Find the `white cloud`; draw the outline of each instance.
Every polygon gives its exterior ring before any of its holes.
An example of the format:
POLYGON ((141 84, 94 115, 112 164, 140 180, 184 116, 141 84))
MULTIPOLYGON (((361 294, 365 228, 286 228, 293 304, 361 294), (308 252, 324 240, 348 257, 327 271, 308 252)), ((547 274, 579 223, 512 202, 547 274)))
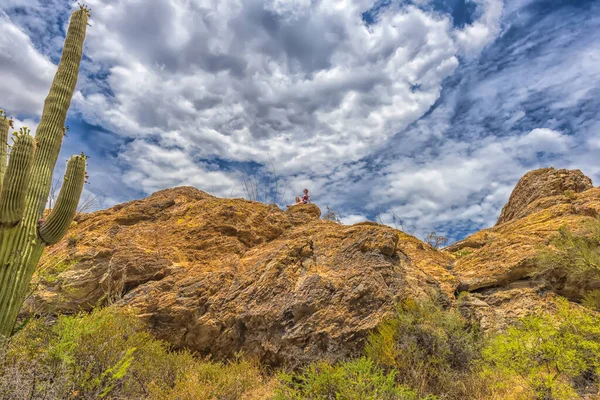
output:
POLYGON ((545 128, 537 129, 533 130, 518 140, 518 145, 523 152, 530 152, 530 155, 534 155, 538 152, 559 153, 564 153, 568 150, 573 141, 570 137, 563 135, 559 132, 545 128))
POLYGON ((588 147, 593 150, 600 150, 600 137, 593 137, 588 140, 588 147))
MULTIPOLYGON (((284 1, 179 1, 151 0, 140 7, 139 1, 92 0, 92 25, 88 30, 85 53, 93 62, 83 62, 83 73, 72 104, 87 120, 134 140, 121 148, 119 160, 128 166, 123 182, 145 192, 179 184, 196 184, 207 190, 217 187, 217 193, 224 194, 225 186, 239 184, 238 172, 212 170, 203 159, 220 158, 227 160, 265 163, 272 158, 280 173, 293 175, 292 191, 309 184, 324 193, 332 171, 342 182, 350 169, 343 166, 356 161, 382 147, 397 132, 422 116, 439 97, 443 80, 453 73, 458 64, 458 49, 450 19, 412 6, 394 7, 378 13, 375 24, 366 27, 361 14, 373 5, 372 1, 325 1, 317 3, 304 0, 284 1), (108 73, 106 80, 98 80, 94 75, 108 73)), ((30 13, 25 17, 15 16, 31 34, 39 34, 38 24, 53 35, 58 27, 50 25, 69 7, 54 0, 44 2, 27 0, 30 13), (37 23, 44 14, 50 19, 37 23)), ((55 67, 29 43, 31 65, 45 66, 47 79, 39 85, 45 95, 55 67)), ((60 47, 43 35, 38 35, 42 48, 54 54, 60 47)), ((39 96, 29 102, 30 109, 39 114, 42 102, 39 96)), ((489 7, 484 4, 479 21, 484 21, 489 7)), ((13 0, 2 8, 19 5, 26 0, 13 0)), ((23 70, 23 76, 32 75, 31 71, 23 70)), ((323 196, 334 204, 336 198, 323 196)), ((15 26, 5 18, 6 26, 15 26)))
MULTIPOLYGON (((347 162, 356 161, 382 147, 389 138, 423 115, 439 98, 442 82, 459 64, 451 19, 413 7, 393 8, 379 14, 376 23, 367 27, 360 15, 372 6, 372 2, 330 1, 321 2, 272 0, 267 2, 203 1, 180 2, 150 1, 141 8, 133 1, 107 1, 92 0, 93 24, 88 33, 86 54, 110 72, 108 79, 114 98, 87 89, 73 101, 88 120, 109 127, 122 135, 177 147, 187 154, 202 158, 218 157, 228 160, 266 162, 270 156, 283 174, 303 172, 318 175, 347 162)), ((132 159, 132 169, 138 169, 137 160, 132 159)))
POLYGON ((559 161, 554 161, 552 167, 572 167, 565 159, 569 154, 572 140, 569 136, 547 129, 535 129, 525 134, 499 138, 489 137, 481 141, 471 142, 447 139, 441 146, 442 153, 434 157, 425 153, 408 158, 393 159, 377 171, 376 176, 368 176, 348 192, 356 191, 363 184, 369 191, 361 195, 362 206, 374 213, 380 213, 380 217, 385 224, 403 229, 420 237, 432 230, 457 229, 461 227, 483 227, 493 225, 501 209, 519 178, 530 169, 549 166, 541 159, 535 158, 540 152, 550 156, 560 156, 559 161))
POLYGON ((479 18, 471 24, 456 32, 457 41, 464 55, 468 57, 472 57, 477 55, 490 43, 497 37, 501 29, 501 19, 504 5, 502 0, 467 0, 466 2, 476 3, 479 13, 479 18))
POLYGON ((241 188, 240 180, 234 178, 226 172, 219 170, 218 166, 213 166, 209 164, 196 162, 186 153, 178 149, 169 149, 137 140, 130 145, 125 152, 119 157, 128 164, 137 167, 124 173, 123 180, 126 184, 148 193, 164 188, 188 185, 204 188, 213 194, 225 197, 230 195, 232 191, 241 188))
POLYGON ((348 215, 342 215, 341 222, 346 225, 352 225, 359 222, 367 221, 369 219, 365 216, 360 214, 352 214, 348 215))
MULTIPOLYGON (((92 159, 100 185, 115 202, 114 188, 128 187, 144 193, 179 185, 193 185, 219 195, 243 196, 240 171, 220 161, 273 163, 288 182, 286 203, 308 186, 314 202, 341 212, 345 223, 353 223, 378 213, 387 224, 399 224, 419 235, 429 231, 467 230, 492 224, 517 180, 528 170, 539 166, 575 167, 600 177, 600 168, 593 154, 600 146, 594 135, 594 104, 591 100, 600 86, 597 29, 570 18, 536 19, 521 10, 534 0, 473 0, 478 9, 473 24, 456 29, 449 17, 413 6, 391 6, 377 13, 374 24, 366 25, 360 15, 373 6, 374 1, 326 0, 247 0, 91 0, 92 19, 86 43, 83 71, 73 105, 87 121, 110 130, 125 138, 111 167, 92 159), (523 28, 503 44, 499 53, 488 45, 513 28, 523 28), (442 88, 450 76, 455 88, 442 88), (582 146, 591 151, 581 156, 582 146), (582 39, 579 29, 589 32, 582 39)), ((53 73, 55 67, 24 38, 23 47, 32 51, 18 81, 25 82, 43 65, 53 73)), ((0 22, 16 23, 34 38, 34 23, 13 16, 0 22)), ((55 54, 56 44, 47 38, 41 41, 41 52, 55 54)), ((41 100, 24 97, 22 109, 41 108, 41 100)), ((31 2, 39 9, 47 2, 58 13, 58 1, 31 2)), ((43 98, 50 83, 39 84, 43 98)), ((427 0, 412 3, 428 9, 427 0)), ((10 70, 0 63, 0 74, 10 70)), ((36 10, 35 23, 44 14, 36 10)))
POLYGON ((0 98, 2 102, 0 106, 10 114, 40 115, 44 99, 48 92, 55 69, 55 67, 46 57, 41 55, 34 47, 29 37, 18 27, 11 22, 8 17, 0 15, 0 83, 0 98))

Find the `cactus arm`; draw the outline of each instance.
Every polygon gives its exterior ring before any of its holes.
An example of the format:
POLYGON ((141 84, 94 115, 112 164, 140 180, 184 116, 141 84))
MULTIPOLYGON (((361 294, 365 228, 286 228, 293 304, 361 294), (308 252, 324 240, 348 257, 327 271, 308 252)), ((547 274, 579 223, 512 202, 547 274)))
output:
POLYGON ((2 183, 3 179, 7 166, 7 161, 8 139, 9 129, 12 121, 8 119, 4 111, 0 109, 0 186, 2 183))
POLYGON ((59 65, 48 95, 45 100, 43 111, 35 137, 36 145, 26 198, 24 216, 15 228, 0 230, 0 336, 10 335, 27 292, 30 281, 45 245, 38 235, 38 222, 42 215, 50 189, 53 171, 62 143, 67 112, 76 86, 89 13, 84 5, 72 13, 59 65))
POLYGON ((36 178, 32 183, 28 199, 32 206, 32 212, 36 214, 34 218, 39 219, 44 210, 50 189, 53 171, 62 143, 66 118, 72 97, 76 86, 86 31, 88 13, 84 8, 73 12, 67 33, 60 62, 49 93, 45 100, 42 114, 36 134, 38 145, 35 158, 33 174, 36 178))
POLYGON ((4 180, 0 194, 0 227, 15 227, 20 221, 24 212, 26 195, 30 178, 30 174, 35 148, 35 141, 29 134, 28 128, 21 128, 20 133, 15 133, 15 140, 10 155, 8 166, 6 170, 4 180))
POLYGON ((66 233, 75 215, 84 183, 85 179, 86 159, 84 155, 79 156, 74 156, 69 160, 63 183, 55 206, 45 222, 40 224, 38 234, 45 244, 53 244, 59 241, 66 233))

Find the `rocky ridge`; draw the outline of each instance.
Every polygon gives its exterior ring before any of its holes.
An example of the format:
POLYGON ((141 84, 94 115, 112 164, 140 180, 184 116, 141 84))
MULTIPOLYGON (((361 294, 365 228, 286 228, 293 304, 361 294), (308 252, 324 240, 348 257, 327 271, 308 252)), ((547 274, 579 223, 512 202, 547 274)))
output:
POLYGON ((239 199, 220 199, 190 187, 163 190, 148 197, 81 217, 63 241, 47 250, 36 276, 37 288, 27 302, 25 312, 74 312, 108 304, 132 308, 160 339, 218 358, 226 358, 241 350, 272 366, 297 365, 319 358, 337 359, 358 353, 367 334, 390 314, 400 299, 434 296, 447 305, 458 304, 463 312, 478 319, 484 329, 502 328, 516 318, 539 309, 552 308, 554 294, 546 290, 542 283, 531 278, 536 247, 546 245, 562 224, 575 229, 600 213, 600 188, 592 188, 590 180, 578 171, 546 169, 530 172, 518 184, 495 227, 481 231, 440 251, 401 231, 370 222, 348 226, 320 219, 320 210, 314 205, 299 205, 282 212, 278 207, 239 199))

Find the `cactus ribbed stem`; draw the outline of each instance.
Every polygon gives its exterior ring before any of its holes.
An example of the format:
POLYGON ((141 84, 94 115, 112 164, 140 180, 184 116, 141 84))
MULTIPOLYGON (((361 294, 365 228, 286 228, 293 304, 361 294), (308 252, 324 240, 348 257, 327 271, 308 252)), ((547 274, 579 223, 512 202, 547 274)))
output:
POLYGON ((10 125, 10 121, 6 116, 4 110, 0 110, 0 186, 2 183, 3 179, 7 166, 7 160, 8 138, 10 125))
POLYGON ((37 221, 44 210, 50 189, 53 171, 61 146, 64 135, 64 129, 67 113, 77 81, 87 23, 87 12, 80 10, 73 12, 65 42, 61 59, 48 96, 45 101, 41 119, 36 134, 37 148, 33 172, 37 179, 31 188, 28 201, 34 202, 37 206, 37 211, 31 208, 31 213, 37 221))
POLYGON ((45 222, 40 225, 39 230, 39 237, 47 244, 53 244, 59 241, 66 233, 75 215, 83 187, 85 180, 86 161, 85 156, 73 156, 69 161, 63 183, 55 206, 45 222))
MULTIPOLYGON (((77 81, 87 24, 88 10, 83 7, 72 14, 60 62, 49 93, 45 101, 42 115, 35 138, 36 144, 25 202, 23 217, 16 227, 0 229, 0 335, 10 335, 28 289, 29 283, 46 243, 38 235, 38 223, 42 216, 50 189, 53 170, 59 154, 64 134, 64 128, 67 114, 77 81)), ((63 228, 69 218, 63 217, 57 222, 50 225, 63 228)), ((58 235, 58 230, 52 229, 54 241, 58 235)), ((69 190, 74 196, 77 185, 69 190)), ((85 157, 82 163, 85 169, 85 157)), ((81 162, 77 161, 78 169, 81 162)))
POLYGON ((9 163, 6 171, 2 188, 0 195, 0 226, 5 227, 14 227, 21 219, 24 213, 26 196, 30 178, 31 167, 35 149, 35 142, 26 129, 22 129, 21 134, 16 136, 14 144, 11 151, 9 163))

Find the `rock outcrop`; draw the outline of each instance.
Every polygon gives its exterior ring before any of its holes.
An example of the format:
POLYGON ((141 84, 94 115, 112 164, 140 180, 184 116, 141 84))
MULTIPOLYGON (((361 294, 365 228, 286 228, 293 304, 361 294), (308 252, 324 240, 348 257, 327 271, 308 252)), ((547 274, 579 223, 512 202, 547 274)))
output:
POLYGON ((507 204, 503 208, 495 226, 517 219, 521 218, 543 208, 548 205, 543 202, 539 203, 537 208, 528 207, 538 199, 583 192, 593 187, 591 179, 583 174, 580 170, 569 170, 563 169, 557 170, 553 168, 546 168, 531 171, 526 174, 520 179, 512 193, 507 204))
POLYGON ((459 283, 450 271, 452 258, 411 236, 385 226, 366 224, 347 226, 319 219, 321 211, 314 205, 297 205, 284 212, 277 207, 239 199, 219 199, 192 188, 184 187, 158 192, 145 199, 124 204, 83 217, 70 231, 67 239, 51 248, 46 254, 38 274, 39 287, 27 303, 30 310, 74 312, 109 303, 122 307, 133 307, 158 337, 178 347, 185 347, 218 358, 230 357, 239 351, 255 356, 268 365, 297 365, 319 358, 340 358, 360 351, 360 341, 404 298, 434 295, 449 304, 459 283))
POLYGON ((132 308, 157 336, 180 348, 184 347, 217 358, 229 358, 240 350, 272 366, 297 366, 319 358, 338 359, 359 353, 366 335, 393 311, 400 299, 433 296, 478 320, 484 329, 502 329, 515 320, 537 310, 552 310, 556 295, 534 278, 536 251, 550 241, 562 225, 575 231, 600 214, 600 188, 591 188, 591 181, 578 171, 545 169, 530 172, 518 183, 496 227, 482 230, 440 251, 403 232, 371 222, 348 226, 320 219, 321 211, 314 205, 298 205, 284 211, 275 206, 238 199, 219 199, 189 186, 161 191, 143 200, 134 201, 81 217, 64 240, 48 249, 36 277, 38 288, 28 300, 26 311, 74 312, 108 304, 132 308))
POLYGON ((504 207, 505 215, 511 215, 510 219, 489 229, 482 230, 450 246, 446 250, 458 258, 453 269, 461 284, 461 289, 471 291, 489 287, 498 287, 523 279, 529 279, 535 271, 535 257, 540 246, 546 245, 554 237, 561 226, 565 226, 577 232, 585 222, 597 217, 600 212, 600 188, 589 188, 585 191, 575 192, 574 188, 582 188, 591 186, 591 180, 577 171, 543 169, 530 172, 521 179, 511 195, 509 203, 504 207), (545 190, 540 182, 550 182, 551 188, 545 190), (562 188, 571 188, 572 192, 565 193, 562 188), (531 202, 525 199, 536 197, 531 202), (542 196, 543 192, 549 195, 542 196))

